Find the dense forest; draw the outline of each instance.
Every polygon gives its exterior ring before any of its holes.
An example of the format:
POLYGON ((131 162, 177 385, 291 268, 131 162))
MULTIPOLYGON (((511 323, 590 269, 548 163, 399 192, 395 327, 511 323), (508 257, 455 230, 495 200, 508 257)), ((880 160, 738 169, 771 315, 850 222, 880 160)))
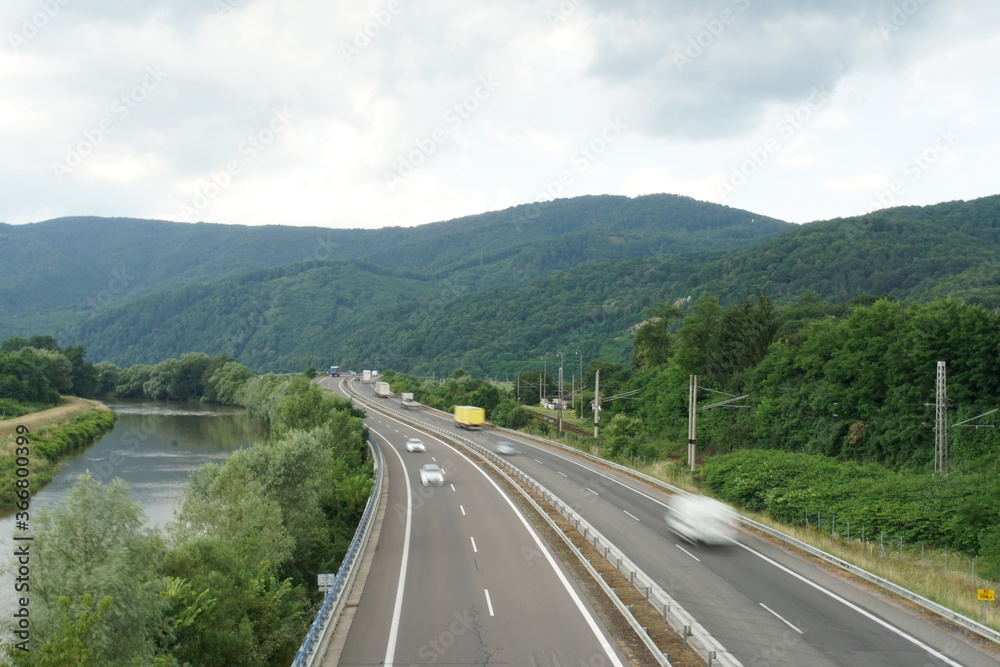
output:
POLYGON ((60 349, 57 341, 52 335, 35 335, 29 339, 12 336, 0 343, 0 418, 9 418, 53 406, 63 393, 84 397, 92 397, 97 389, 98 374, 93 365, 86 362, 86 350, 81 346, 70 346, 60 349))
MULTIPOLYGON (((64 218, 26 225, 0 225, 0 338, 46 331, 92 350, 100 357, 120 364, 159 361, 169 355, 198 350, 216 354, 222 350, 190 346, 146 359, 105 356, 98 343, 78 336, 79 327, 98 316, 142 298, 275 268, 297 273, 332 262, 356 260, 402 276, 436 282, 436 288, 468 293, 501 285, 522 283, 583 263, 714 249, 734 249, 781 233, 792 225, 756 214, 674 195, 652 195, 643 197, 591 196, 517 207, 409 228, 347 229, 176 223, 122 218, 64 218)), ((353 285, 330 283, 331 290, 344 293, 353 285)), ((256 370, 282 370, 253 363, 256 370)), ((149 302, 161 307, 170 298, 149 302)))
MULTIPOLYGON (((538 358, 564 349, 581 350, 586 358, 625 364, 629 361, 635 329, 648 309, 660 301, 692 303, 703 295, 715 296, 728 306, 747 296, 766 295, 777 305, 789 305, 811 292, 825 302, 843 304, 872 293, 920 303, 939 298, 999 307, 1000 197, 917 208, 890 209, 862 217, 792 226, 781 235, 740 248, 679 253, 660 252, 652 236, 643 254, 610 261, 585 261, 575 257, 577 236, 559 237, 543 264, 577 263, 572 267, 529 278, 515 276, 543 246, 519 249, 514 266, 491 260, 490 252, 466 252, 470 266, 431 271, 436 255, 427 254, 426 274, 409 269, 410 260, 389 263, 392 268, 361 261, 307 263, 247 273, 146 297, 96 312, 81 324, 76 335, 95 357, 123 365, 153 363, 191 351, 229 355, 256 371, 295 372, 336 363, 347 368, 391 368, 418 375, 446 375, 460 367, 473 374, 507 378, 537 366, 538 358)), ((698 239, 714 231, 707 227, 689 233, 698 239)))

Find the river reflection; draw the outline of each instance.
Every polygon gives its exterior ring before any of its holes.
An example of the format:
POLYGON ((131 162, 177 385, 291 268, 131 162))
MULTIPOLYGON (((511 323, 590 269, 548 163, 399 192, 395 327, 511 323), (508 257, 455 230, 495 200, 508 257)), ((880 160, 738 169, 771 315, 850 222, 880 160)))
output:
MULTIPOLYGON (((65 459, 59 474, 43 489, 32 497, 30 511, 32 521, 40 508, 61 502, 79 475, 87 471, 104 484, 119 476, 129 485, 133 498, 142 504, 149 527, 161 527, 173 519, 173 513, 191 473, 206 462, 221 462, 232 452, 266 438, 266 427, 255 421, 241 408, 190 403, 115 400, 106 403, 120 415, 114 429, 91 447, 65 459)), ((0 600, 13 595, 13 576, 9 571, 9 556, 0 557, 4 576, 0 588, 0 600)), ((0 520, 0 539, 4 545, 13 545, 13 509, 0 520)))
POLYGON ((122 478, 129 486, 135 499, 143 505, 149 524, 161 526, 172 519, 173 509, 191 473, 206 462, 224 460, 229 453, 266 437, 266 429, 240 408, 192 403, 170 403, 147 401, 113 401, 106 403, 120 416, 114 429, 91 447, 67 459, 57 477, 32 499, 33 508, 60 502, 79 475, 87 471, 104 484, 116 477, 122 478))

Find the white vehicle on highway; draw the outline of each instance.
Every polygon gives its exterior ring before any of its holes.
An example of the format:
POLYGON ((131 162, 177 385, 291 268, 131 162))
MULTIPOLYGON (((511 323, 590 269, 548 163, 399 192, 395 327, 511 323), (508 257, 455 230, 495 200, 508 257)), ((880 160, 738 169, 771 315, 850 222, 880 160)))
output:
POLYGON ((517 454, 517 450, 510 442, 504 441, 499 441, 496 446, 496 453, 502 455, 513 455, 517 454))
POLYGON ((426 452, 426 448, 422 440, 416 437, 412 437, 407 439, 406 444, 406 448, 408 452, 426 452))
POLYGON ((443 486, 444 482, 444 471, 436 464, 425 464, 420 471, 420 478, 423 486, 435 485, 436 486, 443 486))
POLYGON ((723 504, 713 499, 695 495, 675 495, 670 499, 668 510, 664 518, 669 528, 680 537, 694 543, 709 545, 722 545, 731 544, 736 540, 731 510, 723 504))

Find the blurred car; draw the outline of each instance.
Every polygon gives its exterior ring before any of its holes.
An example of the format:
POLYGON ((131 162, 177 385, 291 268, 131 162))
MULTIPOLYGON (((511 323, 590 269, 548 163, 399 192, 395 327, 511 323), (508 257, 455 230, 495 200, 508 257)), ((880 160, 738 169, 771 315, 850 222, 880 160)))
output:
POLYGON ((444 471, 436 464, 425 464, 420 471, 420 478, 423 486, 435 485, 436 486, 443 486, 444 482, 444 471))
POLYGON ((694 543, 709 545, 721 545, 732 544, 735 540, 735 531, 732 511, 725 505, 713 499, 695 495, 675 495, 670 499, 665 519, 669 528, 680 537, 694 543))
POLYGON ((406 448, 408 452, 426 452, 426 448, 425 445, 421 439, 413 437, 407 439, 406 444, 406 448))
POLYGON ((502 455, 513 455, 518 453, 516 449, 510 442, 504 441, 499 441, 496 446, 496 453, 502 455))

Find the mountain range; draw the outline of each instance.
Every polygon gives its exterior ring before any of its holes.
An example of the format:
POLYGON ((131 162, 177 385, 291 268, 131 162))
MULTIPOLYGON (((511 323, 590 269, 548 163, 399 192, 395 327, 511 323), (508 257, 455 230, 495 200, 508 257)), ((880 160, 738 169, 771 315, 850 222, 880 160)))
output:
POLYGON ((726 301, 764 293, 778 302, 791 302, 810 292, 830 302, 845 302, 869 294, 921 301, 945 296, 1000 307, 1000 196, 921 207, 895 207, 863 216, 796 225, 746 211, 668 194, 640 197, 592 196, 550 201, 409 228, 342 229, 178 223, 120 218, 64 218, 25 225, 0 225, 0 337, 52 333, 63 344, 84 344, 91 362, 153 363, 191 351, 231 355, 257 371, 299 371, 307 365, 388 368, 422 374, 447 373, 456 368, 499 375, 535 367, 539 356, 560 352, 624 363, 631 345, 629 330, 652 305, 712 294, 726 301))

